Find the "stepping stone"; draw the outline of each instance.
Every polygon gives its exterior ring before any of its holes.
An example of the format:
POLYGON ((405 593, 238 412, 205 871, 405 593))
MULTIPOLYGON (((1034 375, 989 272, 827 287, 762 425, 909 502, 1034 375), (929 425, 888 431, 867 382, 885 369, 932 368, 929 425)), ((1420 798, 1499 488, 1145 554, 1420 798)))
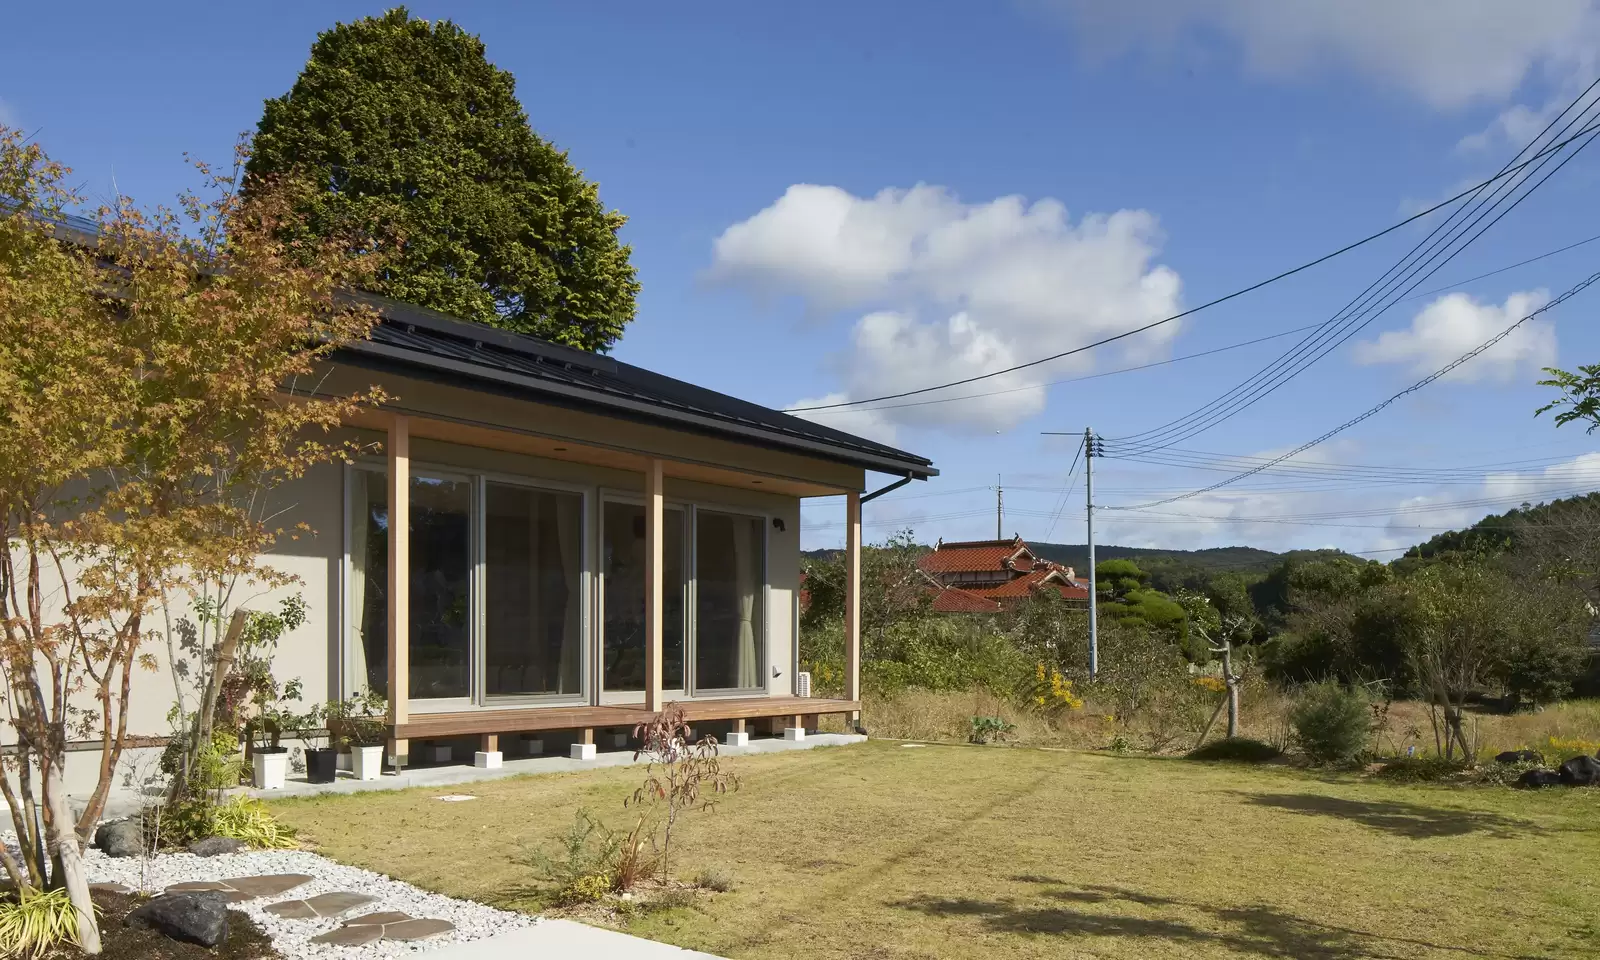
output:
POLYGON ((229 900, 234 903, 280 895, 311 881, 312 877, 300 874, 280 874, 227 879, 218 881, 193 881, 174 884, 166 888, 167 893, 215 891, 229 894, 229 900))
POLYGON ((352 919, 336 929, 314 938, 309 942, 342 946, 360 946, 383 940, 402 942, 422 940, 451 932, 455 929, 454 924, 441 919, 415 918, 400 912, 380 912, 352 919))
POLYGON ((365 906, 376 901, 375 897, 363 894, 346 892, 333 892, 319 895, 303 900, 289 900, 270 905, 265 908, 267 912, 288 919, 313 919, 334 918, 360 907, 365 906))
POLYGON ((130 895, 135 892, 132 888, 124 884, 112 882, 89 883, 89 888, 91 892, 101 892, 125 895, 130 895))

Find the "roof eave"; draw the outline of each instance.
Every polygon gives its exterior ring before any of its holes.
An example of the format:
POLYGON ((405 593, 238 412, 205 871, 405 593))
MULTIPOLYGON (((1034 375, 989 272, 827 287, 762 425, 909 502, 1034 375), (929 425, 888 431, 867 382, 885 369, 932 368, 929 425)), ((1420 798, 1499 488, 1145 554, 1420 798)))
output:
POLYGON ((461 377, 541 394, 541 398, 565 406, 601 411, 635 420, 668 424, 706 434, 736 437, 762 446, 810 455, 878 472, 926 480, 940 474, 928 461, 891 458, 874 453, 684 411, 527 376, 365 340, 354 342, 341 349, 340 354, 367 368, 392 371, 397 367, 427 373, 453 375, 441 381, 459 387, 461 377))

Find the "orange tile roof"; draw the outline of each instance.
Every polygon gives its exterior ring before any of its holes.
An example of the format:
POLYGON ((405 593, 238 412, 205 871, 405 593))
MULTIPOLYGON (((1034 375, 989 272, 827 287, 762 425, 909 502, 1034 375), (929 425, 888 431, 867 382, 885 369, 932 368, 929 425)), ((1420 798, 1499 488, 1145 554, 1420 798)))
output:
POLYGON ((1088 594, 1086 586, 1074 582, 1064 583, 1057 582, 1045 583, 1046 579, 1057 572, 1065 577, 1065 569, 1053 564, 1051 568, 1033 570, 996 587, 970 588, 972 592, 984 597, 996 600, 1019 599, 1029 596, 1031 592, 1042 587, 1054 586, 1065 599, 1087 599, 1088 594))
POLYGON ((940 591, 933 600, 932 609, 941 613, 991 613, 999 611, 1000 605, 998 601, 981 596, 974 592, 958 588, 950 587, 940 591))
POLYGON ((918 566, 927 573, 979 572, 1005 572, 1004 561, 1026 547, 1018 537, 1012 540, 942 543, 919 559, 918 566))

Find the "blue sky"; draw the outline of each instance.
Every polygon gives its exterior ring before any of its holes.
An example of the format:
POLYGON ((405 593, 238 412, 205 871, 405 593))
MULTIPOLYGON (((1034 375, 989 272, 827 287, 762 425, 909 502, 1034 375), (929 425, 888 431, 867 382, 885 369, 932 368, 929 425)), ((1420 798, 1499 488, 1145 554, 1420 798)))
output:
MULTIPOLYGON (((889 393, 1052 353, 1222 294, 1358 238, 1493 172, 1540 124, 1528 124, 1596 75, 1600 14, 1589 0, 1553 0, 1521 10, 1496 2, 1259 4, 1240 0, 1173 0, 1126 8, 1077 0, 1030 0, 1007 4, 412 4, 417 16, 450 17, 485 40, 492 61, 513 73, 535 130, 566 149, 622 213, 643 286, 639 316, 615 352, 620 358, 773 406, 889 393)), ((1251 374, 1294 340, 1283 339, 1150 370, 1054 386, 1041 384, 1227 345, 1324 320, 1380 274, 1422 233, 1413 228, 1303 275, 1126 343, 992 384, 1008 395, 817 418, 933 457, 943 476, 874 502, 867 513, 869 540, 910 525, 923 540, 992 536, 994 478, 1004 476, 1007 535, 1081 541, 1082 487, 1062 497, 1073 447, 1043 430, 1133 434, 1188 412, 1251 374)), ((1465 368, 1307 456, 1334 463, 1470 468, 1449 484, 1360 485, 1263 478, 1144 514, 1106 514, 1098 539, 1134 545, 1395 548, 1524 499, 1600 485, 1600 457, 1582 431, 1531 416, 1549 392, 1533 386, 1540 364, 1600 362, 1599 293, 1576 299, 1465 368)), ((30 130, 100 198, 114 189, 152 203, 192 183, 183 153, 224 159, 236 134, 254 128, 263 100, 289 88, 317 31, 384 5, 320 2, 255 7, 209 4, 27 5, 7 18, 14 36, 34 37, 0 58, 0 119, 30 130)), ((1598 242, 1440 295, 1405 302, 1265 401, 1182 446, 1247 456, 1286 450, 1366 408, 1597 268, 1598 242)), ((1595 235, 1598 154, 1583 154, 1423 287, 1444 286, 1595 235)), ((1204 485, 1222 474, 1108 460, 1097 463, 1097 500, 1127 505, 1204 485)), ((806 509, 807 545, 838 543, 843 506, 824 500, 806 509)))

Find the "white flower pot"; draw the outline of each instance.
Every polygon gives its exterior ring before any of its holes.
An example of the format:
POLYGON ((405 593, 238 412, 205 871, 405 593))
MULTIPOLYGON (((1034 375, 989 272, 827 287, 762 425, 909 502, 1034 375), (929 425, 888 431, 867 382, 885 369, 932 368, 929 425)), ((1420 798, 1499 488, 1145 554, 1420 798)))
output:
POLYGON ((276 790, 284 788, 288 766, 289 755, 287 751, 279 752, 266 752, 256 751, 252 753, 253 767, 253 783, 256 788, 264 790, 276 790))
POLYGON ((364 781, 380 779, 382 771, 385 747, 380 744, 370 746, 357 746, 352 748, 352 768, 355 779, 364 781))

